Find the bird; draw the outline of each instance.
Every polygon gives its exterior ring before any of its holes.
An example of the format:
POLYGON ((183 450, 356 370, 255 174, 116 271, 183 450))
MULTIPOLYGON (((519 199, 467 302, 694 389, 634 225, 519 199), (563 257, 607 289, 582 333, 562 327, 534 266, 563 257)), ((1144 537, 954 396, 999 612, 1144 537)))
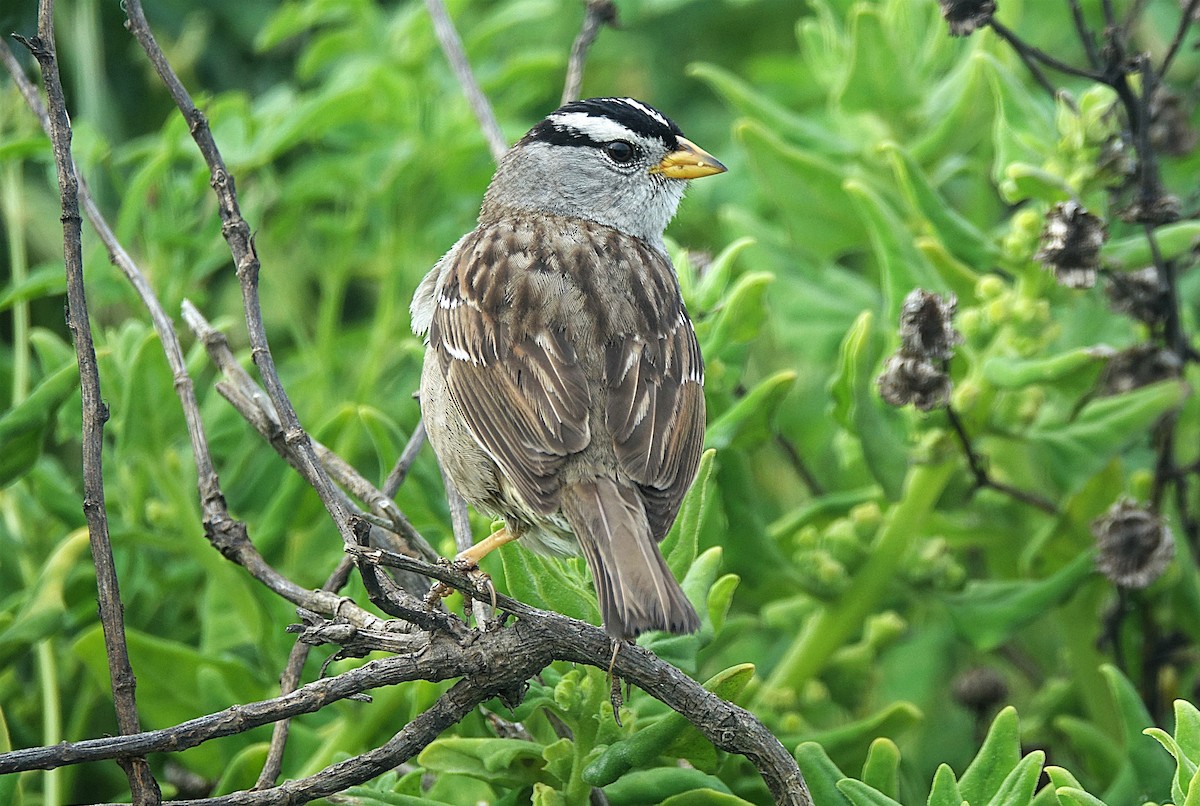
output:
POLYGON ((429 441, 453 488, 480 512, 504 521, 504 527, 458 555, 457 561, 475 569, 483 555, 514 539, 538 553, 561 556, 583 555, 592 575, 605 631, 615 641, 628 641, 651 629, 685 634, 699 629, 699 617, 659 550, 697 473, 705 433, 704 366, 699 345, 663 235, 691 180, 727 171, 720 161, 684 137, 679 127, 656 108, 629 97, 604 97, 567 102, 535 125, 503 155, 486 191, 475 228, 457 241, 420 282, 411 304, 412 329, 427 342, 418 397, 429 441))

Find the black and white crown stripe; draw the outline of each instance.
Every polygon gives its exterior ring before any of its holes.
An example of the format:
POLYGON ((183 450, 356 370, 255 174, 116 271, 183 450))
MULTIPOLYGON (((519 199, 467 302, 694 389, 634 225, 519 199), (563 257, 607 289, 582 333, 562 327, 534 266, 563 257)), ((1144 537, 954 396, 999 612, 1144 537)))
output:
POLYGON ((670 151, 678 148, 678 138, 683 135, 678 126, 657 110, 631 98, 594 98, 569 103, 559 108, 536 126, 525 136, 525 140, 534 140, 559 145, 596 147, 613 140, 642 137, 660 139, 670 151))

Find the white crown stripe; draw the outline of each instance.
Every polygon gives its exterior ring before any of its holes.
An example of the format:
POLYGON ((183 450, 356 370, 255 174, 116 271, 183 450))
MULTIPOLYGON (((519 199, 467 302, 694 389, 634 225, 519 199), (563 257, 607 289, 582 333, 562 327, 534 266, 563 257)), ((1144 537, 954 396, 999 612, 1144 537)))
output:
POLYGON ((555 113, 548 118, 556 128, 573 130, 598 142, 605 142, 618 139, 629 139, 637 137, 630 129, 608 118, 596 116, 585 112, 555 113))
POLYGON ((660 112, 632 98, 614 98, 609 100, 626 105, 647 115, 660 123, 665 127, 670 128, 670 123, 660 112))

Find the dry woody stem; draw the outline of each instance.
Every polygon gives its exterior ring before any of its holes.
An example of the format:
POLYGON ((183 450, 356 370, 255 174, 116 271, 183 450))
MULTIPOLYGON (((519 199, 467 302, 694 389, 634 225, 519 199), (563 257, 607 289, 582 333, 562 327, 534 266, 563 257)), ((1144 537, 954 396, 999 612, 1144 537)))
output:
MULTIPOLYGON (((97 571, 101 613, 121 735, 0 754, 0 774, 115 759, 127 772, 134 804, 156 804, 161 796, 144 757, 151 753, 172 753, 269 723, 277 726, 255 789, 181 804, 295 804, 334 794, 408 761, 443 732, 488 699, 519 700, 526 682, 552 662, 564 661, 608 669, 686 716, 720 749, 745 755, 756 765, 779 804, 812 804, 795 759, 753 715, 715 696, 675 668, 635 645, 623 648, 614 661, 611 640, 598 628, 499 596, 500 617, 487 632, 474 631, 439 606, 431 608, 419 597, 433 578, 462 591, 485 611, 475 581, 433 561, 437 555, 392 500, 425 440, 420 424, 380 490, 304 431, 275 370, 261 316, 258 289, 259 266, 251 232, 239 210, 235 187, 207 124, 154 41, 139 0, 127 0, 129 26, 182 113, 209 168, 222 222, 241 284, 252 353, 265 393, 238 362, 224 337, 192 305, 184 303, 183 317, 223 375, 216 389, 318 493, 342 539, 348 554, 320 591, 307 590, 270 567, 251 541, 246 524, 230 517, 212 461, 194 389, 175 328, 145 276, 121 244, 81 182, 70 155, 70 129, 55 62, 50 2, 42 2, 38 36, 25 41, 41 65, 50 102, 46 112, 12 54, 0 49, 0 58, 53 141, 62 199, 70 326, 75 338, 83 392, 85 508, 97 571), (172 371, 193 448, 206 536, 213 547, 282 598, 296 605, 302 623, 289 629, 299 634, 275 698, 230 708, 168 728, 142 732, 138 719, 105 514, 100 462, 102 429, 106 418, 86 308, 80 240, 80 203, 116 265, 135 288, 152 319, 172 371), (291 718, 345 699, 360 699, 370 689, 418 680, 438 681, 461 678, 431 706, 381 746, 303 778, 278 784, 291 718), (394 654, 335 676, 300 685, 310 646, 336 644, 334 658, 359 657, 375 650, 394 654), (337 593, 357 566, 374 603, 397 619, 388 622, 337 593), (387 566, 395 579, 380 573, 377 564, 387 566)), ((459 41, 439 0, 427 0, 444 46, 475 107, 495 155, 505 146, 486 98, 474 83, 459 41)), ((614 20, 610 3, 592 0, 573 51, 566 90, 579 84, 588 47, 601 26, 614 20)), ((455 510, 458 539, 471 538, 464 510, 455 510)))
MULTIPOLYGON (((46 89, 49 125, 61 200, 67 293, 67 320, 73 337, 79 369, 82 404, 82 458, 84 497, 83 507, 88 526, 91 551, 97 575, 98 600, 119 732, 126 735, 141 731, 136 702, 136 680, 129 657, 125 634, 123 611, 109 533, 102 470, 103 427, 109 416, 103 398, 85 293, 79 189, 71 147, 72 134, 57 63, 52 0, 43 0, 39 7, 37 37, 23 41, 38 62, 46 89)), ((128 777, 134 804, 157 804, 161 800, 159 788, 144 757, 129 756, 119 760, 128 777)))

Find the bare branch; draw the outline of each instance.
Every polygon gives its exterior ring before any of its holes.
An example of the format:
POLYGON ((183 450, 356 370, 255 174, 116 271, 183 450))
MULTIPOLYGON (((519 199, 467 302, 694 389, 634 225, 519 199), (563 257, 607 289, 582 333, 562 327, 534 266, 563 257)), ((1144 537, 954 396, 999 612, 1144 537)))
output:
MULTIPOLYGON (((197 482, 206 535, 237 527, 228 510, 212 460, 192 380, 187 370, 183 352, 172 320, 168 317, 148 279, 119 241, 91 194, 87 184, 75 165, 79 186, 79 196, 85 215, 107 249, 111 262, 120 269, 132 286, 149 313, 173 376, 174 387, 179 398, 187 427, 197 474, 197 482)), ((44 130, 50 134, 49 118, 34 89, 7 48, 0 48, 0 58, 44 130)))
MULTIPOLYGON (((751 713, 716 696, 648 650, 633 644, 624 645, 613 661, 612 641, 602 629, 498 595, 498 607, 519 619, 508 627, 483 633, 453 630, 403 634, 391 629, 359 629, 343 621, 321 622, 309 615, 300 640, 312 643, 337 642, 349 656, 379 650, 404 654, 370 663, 332 678, 316 681, 278 698, 232 708, 168 729, 127 737, 114 737, 0 754, 0 774, 31 769, 44 769, 138 753, 182 750, 208 740, 311 711, 369 689, 411 681, 463 678, 452 690, 460 693, 440 701, 381 747, 310 776, 270 789, 190 802, 194 804, 262 804, 297 803, 336 792, 380 774, 411 757, 479 703, 494 696, 517 699, 524 682, 556 660, 608 669, 685 716, 719 749, 744 755, 757 766, 778 803, 801 806, 812 803, 794 758, 751 713)), ((405 556, 374 549, 355 548, 350 551, 362 561, 406 569, 444 582, 477 599, 490 595, 479 591, 469 576, 447 565, 432 565, 405 556)))
MULTIPOLYGON (((61 203, 67 292, 67 324, 72 333, 79 368, 82 408, 83 509, 88 525, 90 547, 96 571, 99 609, 112 687, 118 728, 123 735, 141 731, 136 702, 136 679, 129 659, 118 580, 109 536, 102 467, 103 429, 109 413, 103 400, 92 332, 88 316, 81 241, 82 229, 79 200, 79 185, 71 149, 72 133, 57 62, 52 0, 43 0, 39 5, 37 37, 23 41, 39 63, 47 96, 49 133, 53 148, 61 203)), ((127 774, 134 804, 158 804, 161 799, 159 788, 144 757, 127 757, 119 762, 127 774)))
POLYGON ((613 0, 586 0, 585 17, 580 31, 572 45, 561 103, 564 104, 579 99, 584 69, 588 51, 604 25, 617 26, 617 8, 613 0))
POLYGON ((1191 0, 1183 10, 1180 22, 1163 62, 1158 71, 1160 77, 1165 77, 1181 47, 1187 32, 1192 26, 1198 9, 1200 9, 1200 0, 1191 0))
MULTIPOLYGON (((337 676, 314 681, 289 694, 268 700, 235 706, 164 729, 126 736, 108 737, 46 747, 11 751, 0 755, 0 774, 57 767, 158 752, 178 752, 216 738, 233 735, 286 718, 317 711, 331 703, 371 689, 421 679, 428 674, 437 674, 437 664, 446 662, 445 653, 431 648, 412 657, 393 657, 371 662, 337 676)), ((429 644, 429 637, 396 636, 408 643, 410 651, 422 644, 429 644)))
MULTIPOLYGON (((264 789, 274 786, 282 770, 283 757, 290 731, 291 718, 285 718, 275 723, 266 760, 254 787, 256 789, 264 789)), ((313 644, 297 639, 290 654, 280 682, 281 695, 287 695, 293 692, 299 687, 302 673, 313 644)), ((345 556, 321 589, 335 593, 344 587, 354 566, 353 560, 345 556)))
POLYGON ((150 29, 139 0, 127 0, 128 27, 143 49, 189 125, 190 132, 210 170, 210 182, 216 193, 223 234, 233 255, 242 291, 244 310, 253 359, 281 423, 285 439, 298 460, 298 468, 305 479, 315 490, 332 519, 345 545, 352 545, 354 540, 348 514, 331 480, 319 462, 309 436, 303 428, 278 375, 263 324, 258 287, 259 263, 249 226, 241 214, 234 182, 217 147, 205 116, 196 106, 163 54, 150 29))
POLYGON ((382 486, 381 491, 389 500, 393 498, 406 479, 409 471, 426 439, 426 433, 423 421, 418 421, 417 426, 409 440, 382 486))
POLYGON ((1036 494, 994 479, 988 471, 984 460, 975 449, 965 428, 953 407, 948 405, 945 411, 966 458, 977 488, 990 488, 1021 502, 1039 509, 1052 516, 1060 514, 1054 503, 1036 494))
MULTIPOLYGON (((212 326, 192 303, 185 300, 183 304, 183 318, 226 380, 217 383, 217 389, 234 407, 287 462, 301 472, 301 461, 286 438, 273 404, 238 361, 223 334, 212 326)), ((339 484, 372 508, 389 527, 372 530, 372 544, 421 557, 429 561, 437 561, 438 554, 412 525, 392 500, 373 486, 342 458, 314 439, 310 441, 324 468, 339 484)), ((363 513, 339 488, 333 488, 343 509, 354 517, 363 513)), ((429 585, 423 577, 410 576, 400 581, 404 587, 415 592, 423 590, 429 585)))
POLYGON ((433 23, 434 30, 442 49, 454 73, 480 126, 494 160, 498 162, 508 149, 508 145, 498 123, 490 103, 480 87, 474 75, 461 40, 445 7, 442 0, 425 0, 425 5, 433 23))

